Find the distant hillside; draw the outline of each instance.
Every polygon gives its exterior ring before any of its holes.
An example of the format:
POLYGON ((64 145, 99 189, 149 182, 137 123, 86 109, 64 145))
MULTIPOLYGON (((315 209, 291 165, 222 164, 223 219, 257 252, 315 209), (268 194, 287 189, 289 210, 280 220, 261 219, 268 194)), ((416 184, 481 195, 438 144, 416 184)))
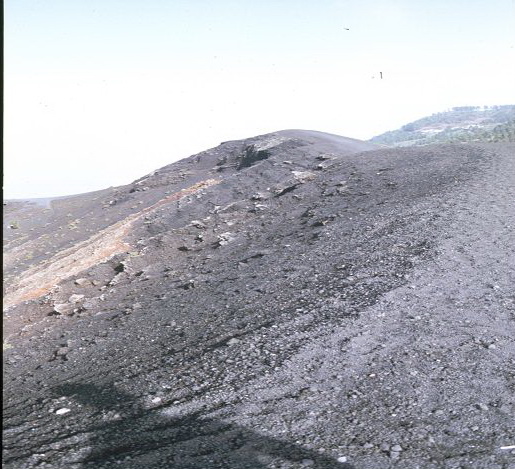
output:
POLYGON ((481 107, 468 106, 451 108, 451 110, 431 115, 405 125, 398 130, 390 131, 370 139, 373 143, 399 147, 404 146, 423 145, 437 143, 493 142, 515 142, 515 105, 505 105, 501 106, 481 107))

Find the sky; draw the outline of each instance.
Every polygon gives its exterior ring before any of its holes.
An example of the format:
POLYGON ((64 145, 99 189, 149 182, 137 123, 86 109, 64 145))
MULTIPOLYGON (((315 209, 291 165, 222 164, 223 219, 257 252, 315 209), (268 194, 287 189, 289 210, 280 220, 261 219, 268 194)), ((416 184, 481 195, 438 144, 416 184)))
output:
POLYGON ((126 184, 156 169, 229 140, 245 138, 284 129, 312 129, 364 140, 422 117, 457 106, 515 104, 515 0, 181 0, 5 0, 4 5, 4 198, 31 198, 70 195, 126 184))

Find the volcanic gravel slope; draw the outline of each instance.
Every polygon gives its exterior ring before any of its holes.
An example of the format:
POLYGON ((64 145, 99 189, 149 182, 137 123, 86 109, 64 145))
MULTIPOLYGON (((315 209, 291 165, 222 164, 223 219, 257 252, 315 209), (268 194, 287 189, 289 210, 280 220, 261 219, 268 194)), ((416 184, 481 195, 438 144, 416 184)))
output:
POLYGON ((4 206, 5 233, 4 392, 4 468, 167 468, 180 469, 339 468, 358 469, 515 468, 514 380, 515 376, 515 144, 442 145, 403 149, 377 149, 366 143, 317 132, 284 131, 240 141, 229 142, 161 169, 130 185, 48 202, 48 208, 19 200, 4 206))

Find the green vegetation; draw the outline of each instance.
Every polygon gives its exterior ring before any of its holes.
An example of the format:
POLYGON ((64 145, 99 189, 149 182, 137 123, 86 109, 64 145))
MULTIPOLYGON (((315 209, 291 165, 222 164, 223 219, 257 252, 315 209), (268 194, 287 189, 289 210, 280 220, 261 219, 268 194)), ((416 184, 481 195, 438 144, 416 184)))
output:
POLYGON ((388 132, 372 138, 370 141, 374 143, 398 147, 403 146, 424 145, 438 143, 494 142, 515 142, 515 105, 505 105, 503 106, 479 107, 468 106, 458 107, 445 112, 434 114, 405 125, 400 129, 388 132))

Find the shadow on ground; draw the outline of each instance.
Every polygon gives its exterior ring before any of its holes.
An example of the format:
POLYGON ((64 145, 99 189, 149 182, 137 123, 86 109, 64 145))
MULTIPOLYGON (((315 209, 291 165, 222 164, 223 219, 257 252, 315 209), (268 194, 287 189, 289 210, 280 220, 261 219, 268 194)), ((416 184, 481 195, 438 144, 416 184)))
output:
POLYGON ((84 407, 92 409, 103 416, 105 423, 99 424, 98 418, 90 422, 86 420, 79 423, 81 432, 86 432, 91 435, 87 444, 89 451, 80 460, 84 468, 101 468, 115 466, 127 468, 137 467, 177 469, 263 469, 273 464, 277 467, 310 467, 318 469, 356 469, 351 464, 339 462, 329 457, 283 440, 273 438, 231 423, 202 417, 203 410, 179 417, 167 416, 165 407, 146 409, 136 403, 134 398, 111 385, 103 387, 79 383, 65 385, 54 388, 56 394, 69 397, 84 407))

